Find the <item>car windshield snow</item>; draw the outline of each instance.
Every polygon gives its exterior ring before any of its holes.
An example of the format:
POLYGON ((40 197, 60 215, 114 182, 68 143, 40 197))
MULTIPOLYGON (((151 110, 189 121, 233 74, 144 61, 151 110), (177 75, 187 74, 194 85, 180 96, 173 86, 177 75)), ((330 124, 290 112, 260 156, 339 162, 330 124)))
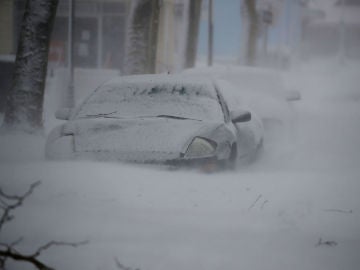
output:
POLYGON ((223 117, 222 111, 213 85, 191 83, 187 84, 153 83, 124 82, 122 83, 110 83, 103 86, 99 89, 82 105, 75 118, 90 118, 94 117, 115 118, 129 118, 156 117, 178 119, 189 119, 207 121, 221 121, 223 117))

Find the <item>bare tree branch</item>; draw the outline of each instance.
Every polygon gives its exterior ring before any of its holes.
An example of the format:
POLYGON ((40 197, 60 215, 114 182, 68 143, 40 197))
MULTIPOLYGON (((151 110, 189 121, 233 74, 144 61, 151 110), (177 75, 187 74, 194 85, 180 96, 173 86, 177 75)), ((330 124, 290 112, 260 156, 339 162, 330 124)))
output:
POLYGON ((52 241, 38 248, 34 253, 30 255, 26 255, 22 254, 13 248, 13 246, 23 239, 19 239, 10 245, 2 244, 0 244, 1 246, 5 248, 4 250, 0 250, 0 267, 4 265, 7 258, 10 258, 16 261, 21 261, 30 263, 34 265, 37 269, 42 270, 55 270, 42 262, 38 259, 42 252, 54 246, 64 246, 77 247, 81 245, 84 245, 88 243, 88 241, 79 242, 75 243, 62 242, 56 241, 52 241))
POLYGON ((270 201, 266 200, 262 203, 261 208, 261 210, 263 210, 265 206, 265 205, 270 201))
POLYGON ((0 187, 0 196, 1 196, 7 199, 12 200, 22 200, 31 194, 35 188, 39 186, 41 183, 41 181, 36 181, 35 183, 31 184, 29 188, 24 194, 19 196, 20 195, 10 195, 6 194, 0 187))
POLYGON ((125 266, 121 263, 117 257, 114 258, 114 259, 116 266, 119 270, 141 270, 138 268, 135 269, 130 267, 125 266))
POLYGON ((18 238, 15 242, 14 240, 10 245, 10 247, 13 247, 17 245, 23 241, 23 237, 18 238))
POLYGON ((351 210, 335 209, 326 209, 323 211, 330 212, 334 212, 347 214, 351 214, 354 212, 351 210))
POLYGON ((260 193, 256 199, 248 209, 249 212, 257 203, 261 198, 262 197, 262 193, 261 195, 260 193))
POLYGON ((22 195, 10 195, 6 193, 0 188, 0 193, 1 203, 4 205, 0 208, 2 208, 3 212, 0 218, 0 232, 5 223, 6 223, 12 220, 13 216, 11 215, 11 211, 21 206, 26 198, 33 193, 34 189, 39 186, 41 182, 37 181, 37 182, 33 183, 26 192, 22 195))
POLYGON ((75 243, 63 242, 55 241, 51 241, 46 244, 38 248, 34 254, 30 256, 35 257, 36 257, 40 256, 43 251, 48 249, 53 246, 68 246, 76 248, 77 247, 81 245, 85 245, 89 243, 89 241, 84 241, 75 243))
POLYGON ((328 246, 333 247, 338 245, 339 244, 335 241, 323 241, 322 238, 319 238, 319 240, 317 244, 316 243, 316 247, 323 246, 328 246))
MULTIPOLYGON (((23 255, 19 253, 10 247, 5 250, 0 250, 0 256, 2 264, 4 264, 7 258, 10 258, 16 261, 21 261, 30 263, 34 265, 37 269, 42 270, 54 270, 54 269, 48 266, 37 259, 36 257, 23 255)), ((4 267, 4 266, 5 265, 1 266, 4 267)))
MULTIPOLYGON (((11 260, 26 262, 31 264, 39 270, 55 270, 38 259, 42 252, 54 246, 65 246, 76 247, 87 244, 88 241, 79 242, 75 243, 56 241, 51 241, 42 246, 39 247, 34 253, 29 255, 25 255, 15 249, 15 246, 22 242, 23 238, 21 237, 9 244, 0 243, 0 269, 4 269, 7 259, 13 259, 11 260)), ((34 189, 40 185, 40 180, 31 185, 27 191, 22 195, 10 195, 5 192, 0 188, 0 200, 2 213, 0 219, 0 234, 3 227, 6 223, 10 221, 14 218, 10 213, 17 208, 22 206, 25 199, 33 193, 34 189)))

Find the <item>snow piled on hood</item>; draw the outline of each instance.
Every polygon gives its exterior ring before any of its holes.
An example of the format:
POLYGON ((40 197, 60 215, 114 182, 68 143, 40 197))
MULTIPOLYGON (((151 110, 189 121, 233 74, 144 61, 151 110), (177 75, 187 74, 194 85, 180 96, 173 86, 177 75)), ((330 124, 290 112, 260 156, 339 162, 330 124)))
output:
POLYGON ((75 125, 75 135, 74 137, 75 151, 79 153, 84 153, 88 152, 89 156, 96 155, 100 158, 142 162, 161 161, 165 161, 180 158, 180 153, 185 152, 186 148, 194 137, 202 135, 205 131, 215 129, 219 124, 205 123, 200 121, 157 118, 146 118, 144 119, 121 120, 115 119, 96 119, 75 121, 69 125, 75 125))

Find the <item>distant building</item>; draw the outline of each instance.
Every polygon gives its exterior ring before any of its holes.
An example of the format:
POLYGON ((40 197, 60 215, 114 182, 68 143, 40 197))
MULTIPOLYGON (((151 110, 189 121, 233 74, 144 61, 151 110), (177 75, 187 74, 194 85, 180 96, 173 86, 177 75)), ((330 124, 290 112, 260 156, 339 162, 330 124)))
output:
POLYGON ((311 57, 315 56, 326 57, 336 56, 341 52, 345 57, 360 60, 360 0, 321 0, 310 6, 310 8, 304 12, 302 49, 304 57, 311 57))
MULTIPOLYGON (((124 56, 124 46, 127 12, 129 4, 129 0, 76 0, 76 5, 75 12, 76 16, 75 23, 75 38, 74 42, 75 48, 74 63, 76 67, 93 68, 98 68, 121 69, 124 56)), ((59 4, 51 41, 50 50, 50 61, 55 62, 59 65, 64 65, 67 59, 68 21, 69 8, 68 1, 59 1, 59 4)))
MULTIPOLYGON (((126 48, 127 41, 129 34, 130 9, 136 3, 147 2, 144 0, 74 0, 75 6, 75 30, 73 63, 75 68, 75 86, 76 90, 75 97, 77 101, 104 80, 111 76, 119 74, 124 74, 126 48), (83 82, 91 82, 91 88, 79 84, 83 82), (109 69, 99 73, 95 69, 109 69)), ((186 53, 189 13, 189 0, 146 0, 158 7, 158 12, 155 19, 157 26, 153 60, 155 64, 153 71, 157 73, 168 72, 172 73, 181 70, 184 66, 186 53)), ((6 93, 11 86, 14 63, 23 15, 24 15, 26 0, 0 0, 0 114, 5 101, 6 93)), ((50 43, 49 58, 49 76, 54 75, 59 92, 63 92, 68 88, 67 83, 69 74, 68 70, 69 50, 68 42, 69 28, 70 0, 59 0, 58 6, 50 43)), ((148 43, 144 43, 146 48, 150 48, 148 43)), ((145 9, 145 13, 150 11, 145 9)))
MULTIPOLYGON (((126 26, 128 10, 131 0, 74 0, 76 4, 75 9, 76 16, 75 21, 75 27, 74 54, 73 63, 76 68, 82 68, 88 72, 77 72, 77 76, 81 73, 81 79, 75 77, 75 86, 78 88, 75 97, 82 96, 81 88, 86 88, 79 85, 81 80, 91 82, 90 90, 97 86, 107 76, 96 76, 89 69, 103 68, 121 71, 124 57, 124 48, 126 32, 126 26)), ((26 0, 0 0, 0 114, 3 111, 7 94, 11 86, 13 74, 15 57, 26 0)), ((52 71, 47 74, 57 74, 59 90, 62 91, 67 88, 67 82, 68 74, 63 67, 68 67, 68 36, 69 4, 69 0, 60 0, 58 6, 50 44, 48 68, 52 71)))
MULTIPOLYGON (((121 70, 124 64, 128 17, 131 4, 134 0, 75 0, 75 41, 74 63, 75 67, 88 68, 104 68, 121 70)), ((160 8, 156 56, 156 72, 175 71, 181 69, 183 66, 186 41, 189 0, 159 0, 160 8)), ((16 50, 22 19, 24 12, 26 0, 0 0, 0 54, 16 54, 16 50)), ((50 67, 67 67, 68 51, 68 32, 69 10, 69 0, 60 0, 58 6, 50 46, 49 63, 50 67)))
MULTIPOLYGON (((131 0, 75 0, 75 12, 76 16, 75 23, 75 57, 74 62, 76 67, 93 68, 105 68, 120 69, 122 65, 122 60, 124 56, 124 45, 127 12, 131 0)), ((25 7, 26 0, 0 0, 0 54, 15 54, 21 25, 21 22, 25 7)), ((52 65, 61 66, 65 66, 67 63, 69 4, 68 0, 59 1, 50 47, 50 52, 49 59, 52 65)))

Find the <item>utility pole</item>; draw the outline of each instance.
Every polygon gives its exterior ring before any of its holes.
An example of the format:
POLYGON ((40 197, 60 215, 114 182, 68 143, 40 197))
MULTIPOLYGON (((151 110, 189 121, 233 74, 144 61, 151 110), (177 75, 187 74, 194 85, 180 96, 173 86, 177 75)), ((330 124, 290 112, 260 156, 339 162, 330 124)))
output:
POLYGON ((345 30, 346 32, 345 25, 344 16, 345 0, 341 0, 341 11, 339 25, 339 60, 340 64, 344 64, 345 60, 346 53, 345 44, 345 30))
POLYGON ((97 33, 98 31, 97 40, 97 64, 97 68, 100 69, 103 67, 103 23, 104 19, 103 12, 103 2, 99 2, 97 5, 97 33))
POLYGON ((74 84, 74 49, 75 27, 75 0, 69 0, 69 10, 68 31, 68 70, 69 74, 68 89, 65 99, 65 107, 69 108, 73 108, 75 105, 74 84))
POLYGON ((268 30, 273 21, 273 14, 271 5, 269 5, 266 9, 262 10, 262 17, 263 35, 263 53, 266 58, 267 53, 268 41, 268 30))
POLYGON ((246 57, 245 61, 246 65, 253 66, 256 64, 257 45, 258 27, 258 12, 256 8, 256 0, 243 0, 248 27, 246 50, 246 57))
POLYGON ((212 66, 213 60, 213 34, 214 30, 213 23, 213 0, 209 0, 208 15, 208 63, 207 61, 208 66, 212 66))
POLYGON ((263 46, 262 51, 263 49, 263 54, 266 58, 267 54, 268 40, 268 26, 269 25, 265 24, 263 26, 263 46))
POLYGON ((195 66, 197 50, 197 45, 199 33, 199 27, 201 12, 202 0, 190 0, 189 7, 189 23, 187 29, 188 27, 188 38, 186 43, 185 60, 185 68, 191 68, 195 66))

